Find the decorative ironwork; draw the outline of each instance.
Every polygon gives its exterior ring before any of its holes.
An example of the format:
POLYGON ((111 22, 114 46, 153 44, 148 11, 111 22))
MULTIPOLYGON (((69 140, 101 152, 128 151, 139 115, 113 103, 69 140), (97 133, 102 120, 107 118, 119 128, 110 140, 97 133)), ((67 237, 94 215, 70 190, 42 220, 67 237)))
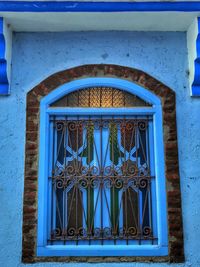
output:
POLYGON ((53 107, 109 107, 126 107, 151 106, 151 105, 135 95, 129 93, 125 91, 119 89, 107 87, 94 87, 90 88, 87 88, 79 90, 73 92, 68 94, 62 98, 58 100, 51 105, 53 107))
POLYGON ((151 174, 150 166, 149 139, 149 121, 152 118, 127 118, 121 119, 114 117, 110 119, 104 117, 93 119, 88 118, 71 120, 66 118, 61 120, 51 117, 51 123, 52 127, 53 159, 50 181, 52 188, 51 223, 51 233, 49 238, 50 242, 62 240, 64 242, 74 242, 77 244, 81 241, 87 240, 89 243, 96 242, 102 244, 111 240, 115 245, 122 241, 128 244, 133 240, 151 240, 155 239, 153 233, 151 207, 151 183, 153 178, 151 174))

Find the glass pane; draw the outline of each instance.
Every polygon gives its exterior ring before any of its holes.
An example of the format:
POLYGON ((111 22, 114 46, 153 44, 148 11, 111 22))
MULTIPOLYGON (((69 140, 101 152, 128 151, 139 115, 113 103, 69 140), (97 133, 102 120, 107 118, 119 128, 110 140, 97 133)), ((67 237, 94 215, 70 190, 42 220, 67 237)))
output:
POLYGON ((125 91, 114 88, 106 87, 95 87, 93 88, 87 88, 72 92, 58 100, 51 105, 53 107, 109 107, 126 107, 151 106, 151 105, 138 97, 129 93, 125 91))

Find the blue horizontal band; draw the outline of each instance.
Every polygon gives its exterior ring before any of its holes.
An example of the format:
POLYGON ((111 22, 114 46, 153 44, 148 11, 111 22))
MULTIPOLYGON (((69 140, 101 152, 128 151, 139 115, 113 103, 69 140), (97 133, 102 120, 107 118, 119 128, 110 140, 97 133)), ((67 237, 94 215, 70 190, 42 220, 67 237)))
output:
POLYGON ((29 1, 0 1, 0 12, 128 12, 132 12, 136 11, 143 12, 162 12, 166 11, 183 12, 193 12, 200 11, 200 1, 196 2, 192 1, 182 2, 80 2, 72 1, 68 2, 60 1, 50 1, 46 2, 36 1, 31 2, 29 1))

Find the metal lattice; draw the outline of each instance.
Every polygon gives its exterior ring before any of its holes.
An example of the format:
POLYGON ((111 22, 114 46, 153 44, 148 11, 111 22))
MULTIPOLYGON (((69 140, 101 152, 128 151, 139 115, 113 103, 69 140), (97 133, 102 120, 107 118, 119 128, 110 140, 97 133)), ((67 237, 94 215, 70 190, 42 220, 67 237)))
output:
POLYGON ((150 106, 150 104, 141 99, 140 98, 125 91, 113 88, 107 87, 94 87, 92 88, 88 88, 72 92, 52 104, 52 107, 127 107, 150 106))
MULTIPOLYGON (((73 120, 69 118, 59 119, 55 117, 51 117, 52 127, 53 160, 50 179, 50 183, 52 187, 51 220, 51 233, 49 238, 49 242, 61 241, 64 242, 74 242, 78 244, 83 241, 101 243, 110 242, 117 244, 122 241, 128 244, 133 240, 137 240, 139 243, 143 240, 149 240, 153 241, 155 239, 153 231, 152 220, 151 183, 153 178, 150 167, 149 136, 149 123, 152 117, 140 118, 138 117, 121 119, 114 116, 108 119, 104 117, 93 119, 88 118, 82 119, 77 118, 73 120)), ((78 104, 83 105, 81 101, 78 104)), ((68 102, 70 98, 68 94, 68 102)), ((94 101, 98 101, 97 97, 94 101)))

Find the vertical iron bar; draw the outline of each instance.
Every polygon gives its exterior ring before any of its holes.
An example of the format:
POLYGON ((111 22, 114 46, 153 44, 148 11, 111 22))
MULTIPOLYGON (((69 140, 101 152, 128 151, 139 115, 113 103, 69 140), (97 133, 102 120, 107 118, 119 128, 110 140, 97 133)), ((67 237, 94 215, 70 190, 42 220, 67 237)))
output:
MULTIPOLYGON (((138 181, 137 182, 137 192, 138 208, 138 228, 139 240, 139 244, 141 244, 141 232, 140 217, 140 211, 141 207, 140 206, 140 195, 138 181)), ((138 124, 136 124, 135 133, 135 138, 136 154, 136 161, 137 171, 138 169, 138 144, 139 146, 138 141, 138 124)))
MULTIPOLYGON (((52 159, 53 157, 52 162, 52 173, 51 171, 52 175, 51 175, 53 178, 54 174, 54 163, 55 157, 54 159, 55 147, 55 133, 56 129, 55 124, 55 116, 53 116, 53 129, 52 140, 53 138, 52 143, 52 159)), ((52 233, 53 225, 53 219, 54 221, 53 217, 56 216, 56 211, 53 210, 53 204, 54 198, 53 200, 54 193, 53 195, 54 191, 54 187, 52 177, 51 179, 52 186, 51 199, 51 231, 52 233), (55 212, 55 216, 54 214, 55 212)))
MULTIPOLYGON (((146 150, 148 155, 147 159, 148 157, 148 164, 149 168, 148 172, 150 176, 149 185, 148 184, 149 188, 149 216, 150 226, 152 237, 153 237, 153 227, 152 218, 153 220, 152 215, 152 200, 151 185, 152 187, 151 181, 152 177, 151 179, 152 174, 151 165, 150 163, 152 159, 150 157, 150 148, 149 139, 150 135, 149 120, 149 116, 147 117, 148 119, 148 123, 146 133, 146 138, 147 148, 146 150)), ((152 246, 153 244, 153 238, 152 239, 152 246)))
MULTIPOLYGON (((134 125, 133 127, 131 137, 129 149, 129 161, 130 159, 131 154, 130 156, 131 153, 131 150, 134 137, 134 130, 135 132, 134 125)), ((135 124, 131 124, 133 125, 135 124)))
POLYGON ((125 224, 126 226, 125 228, 126 242, 128 246, 128 219, 127 215, 128 217, 127 203, 127 188, 125 191, 125 224))
POLYGON ((79 143, 79 118, 78 116, 76 123, 76 170, 75 174, 76 176, 79 175, 79 164, 78 157, 79 143))
POLYGON ((124 154, 124 175, 128 174, 127 173, 128 165, 128 161, 126 164, 126 125, 125 118, 124 116, 123 125, 123 129, 124 133, 123 140, 124 154))
MULTIPOLYGON (((149 186, 149 220, 150 218, 149 222, 151 231, 152 238, 153 236, 153 231, 152 216, 152 209, 151 205, 152 201, 151 186, 151 178, 150 178, 148 186, 149 186)), ((153 244, 153 237, 152 239, 152 246, 153 244)))
MULTIPOLYGON (((103 160, 102 149, 102 129, 103 125, 102 118, 101 116, 100 131, 100 160, 101 174, 100 191, 101 189, 100 193, 101 191, 101 212, 100 210, 101 214, 101 237, 103 237, 103 197, 102 191, 103 183, 103 171, 102 167, 103 168, 102 164, 103 160)), ((103 246, 103 238, 101 239, 101 243, 103 246)))
MULTIPOLYGON (((115 204, 116 206, 115 199, 115 191, 114 182, 112 185, 112 206, 113 210, 112 215, 113 221, 111 226, 113 231, 114 235, 116 234, 115 231, 114 232, 116 222, 115 221, 115 204)), ((111 126, 113 127, 109 129, 111 130, 112 141, 112 175, 114 176, 114 148, 114 131, 115 129, 114 120, 113 120, 111 126)), ((112 107, 113 105, 113 89, 112 91, 112 107)), ((116 240, 114 237, 114 244, 116 244, 116 240)), ((112 115, 112 120, 113 118, 114 119, 113 117, 112 115)), ((112 179, 115 180, 115 178, 112 179)))
POLYGON ((75 231, 76 241, 76 245, 78 245, 78 219, 77 221, 78 217, 77 219, 78 215, 78 198, 77 194, 78 196, 77 192, 78 193, 77 189, 78 191, 77 184, 77 175, 76 177, 76 182, 75 186, 76 190, 76 197, 75 195, 76 199, 76 202, 75 200, 76 206, 76 218, 75 216, 76 220, 76 226, 75 231))
MULTIPOLYGON (((66 222, 66 194, 65 190, 66 191, 64 187, 63 190, 63 226, 64 230, 63 228, 65 235, 66 233, 66 224, 65 226, 66 222)), ((66 171, 65 173, 66 167, 66 133, 67 135, 66 130, 66 123, 64 123, 64 143, 63 141, 64 149, 64 179, 66 179, 66 171)), ((67 117, 65 117, 65 120, 67 120, 67 117)), ((64 245, 65 243, 65 238, 64 240, 64 245)))
MULTIPOLYGON (((77 177, 79 174, 79 164, 78 157, 79 141, 79 126, 78 128, 79 124, 79 117, 77 117, 76 126, 76 163, 77 161, 76 166, 76 173, 75 171, 76 178, 76 226, 77 236, 76 245, 78 245, 78 181, 77 177)), ((79 104, 79 90, 78 92, 78 106, 79 104)))
MULTIPOLYGON (((144 203, 141 204, 143 204, 142 207, 142 218, 141 227, 143 227, 144 219, 146 209, 147 203, 148 189, 150 188, 147 187, 145 196, 144 203)), ((142 236, 143 234, 143 228, 142 229, 142 236)))
MULTIPOLYGON (((92 174, 90 172, 90 167, 91 169, 90 162, 91 160, 90 155, 91 151, 90 150, 91 133, 90 130, 91 132, 90 125, 91 127, 90 116, 89 119, 89 126, 87 128, 87 137, 88 143, 87 141, 88 149, 88 154, 89 170, 89 178, 91 183, 91 178, 90 178, 92 174)), ((90 193, 91 188, 90 187, 90 182, 88 185, 88 212, 87 210, 88 219, 87 217, 88 224, 87 228, 88 226, 89 233, 92 233, 92 229, 90 228, 92 228, 90 216, 91 202, 90 204, 91 200, 90 197, 91 191, 90 193)), ((89 235, 89 245, 91 244, 90 237, 89 235)))
POLYGON ((139 246, 141 243, 141 231, 140 216, 140 211, 141 213, 140 209, 143 207, 140 207, 140 194, 139 190, 140 192, 139 188, 139 184, 137 188, 137 192, 138 206, 138 226, 139 232, 138 230, 139 236, 139 246))

